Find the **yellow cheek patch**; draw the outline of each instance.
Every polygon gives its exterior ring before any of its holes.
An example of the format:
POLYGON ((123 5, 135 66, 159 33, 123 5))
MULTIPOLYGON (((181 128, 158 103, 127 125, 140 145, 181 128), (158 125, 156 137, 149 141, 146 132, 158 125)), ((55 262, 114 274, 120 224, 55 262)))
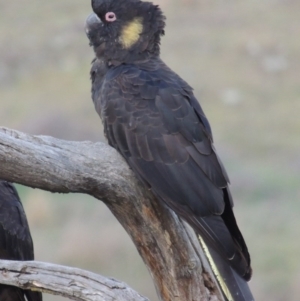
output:
POLYGON ((137 42, 143 30, 142 19, 140 18, 135 18, 129 23, 123 27, 121 32, 120 41, 124 48, 127 49, 137 42))

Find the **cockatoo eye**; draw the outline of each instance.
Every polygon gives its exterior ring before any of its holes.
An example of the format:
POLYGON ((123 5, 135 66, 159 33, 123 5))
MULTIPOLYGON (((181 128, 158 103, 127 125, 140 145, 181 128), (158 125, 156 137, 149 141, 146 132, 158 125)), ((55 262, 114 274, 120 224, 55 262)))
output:
POLYGON ((108 22, 113 22, 117 19, 115 13, 113 12, 107 12, 105 15, 105 20, 108 22))

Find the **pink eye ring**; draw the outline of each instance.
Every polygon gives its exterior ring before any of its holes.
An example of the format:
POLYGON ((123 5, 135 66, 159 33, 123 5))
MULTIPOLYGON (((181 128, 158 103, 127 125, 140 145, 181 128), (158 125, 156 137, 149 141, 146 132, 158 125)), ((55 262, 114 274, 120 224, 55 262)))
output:
POLYGON ((117 19, 115 13, 113 12, 107 12, 105 15, 105 20, 108 22, 113 22, 117 19))

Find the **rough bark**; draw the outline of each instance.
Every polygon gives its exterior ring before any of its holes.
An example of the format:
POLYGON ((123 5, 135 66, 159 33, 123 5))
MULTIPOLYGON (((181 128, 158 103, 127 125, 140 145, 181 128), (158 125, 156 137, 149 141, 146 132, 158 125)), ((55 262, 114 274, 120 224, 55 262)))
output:
POLYGON ((148 301, 148 299, 140 295, 125 284, 120 281, 75 268, 34 261, 6 261, 2 260, 0 269, 1 283, 17 286, 23 289, 39 290, 44 292, 63 296, 73 300, 82 301, 112 301, 116 300, 121 301, 148 301))
POLYGON ((0 178, 32 187, 50 191, 67 193, 74 192, 87 193, 104 202, 129 234, 148 268, 153 278, 160 299, 164 301, 188 301, 223 300, 208 264, 193 231, 170 210, 156 200, 152 193, 139 182, 120 155, 114 149, 103 143, 79 142, 65 141, 46 136, 32 136, 9 129, 0 128, 0 178))

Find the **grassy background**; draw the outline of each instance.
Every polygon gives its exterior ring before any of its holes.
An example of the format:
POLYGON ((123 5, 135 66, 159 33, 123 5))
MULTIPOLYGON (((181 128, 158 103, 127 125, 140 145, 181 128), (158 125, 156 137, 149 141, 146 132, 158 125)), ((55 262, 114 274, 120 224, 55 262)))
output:
MULTIPOLYGON (((235 202, 235 213, 252 255, 254 274, 250 285, 257 300, 286 300, 295 301, 299 299, 300 266, 298 257, 300 252, 300 204, 300 157, 299 153, 300 105, 300 39, 300 2, 295 0, 231 1, 211 0, 170 0, 160 2, 167 16, 166 35, 162 42, 162 57, 170 66, 192 85, 212 125, 216 146, 231 178, 231 187, 235 202)), ((101 123, 94 110, 90 96, 89 69, 93 55, 83 30, 84 19, 91 12, 90 1, 77 0, 27 1, 0 1, 0 115, 1 125, 34 134, 42 134, 70 140, 103 140, 101 123)), ((18 186, 27 214, 35 244, 36 259, 88 269, 101 274, 121 279, 152 300, 158 300, 149 275, 127 235, 101 202, 84 195, 59 195, 18 186)), ((45 295, 45 301, 58 301, 66 299, 45 295)))

